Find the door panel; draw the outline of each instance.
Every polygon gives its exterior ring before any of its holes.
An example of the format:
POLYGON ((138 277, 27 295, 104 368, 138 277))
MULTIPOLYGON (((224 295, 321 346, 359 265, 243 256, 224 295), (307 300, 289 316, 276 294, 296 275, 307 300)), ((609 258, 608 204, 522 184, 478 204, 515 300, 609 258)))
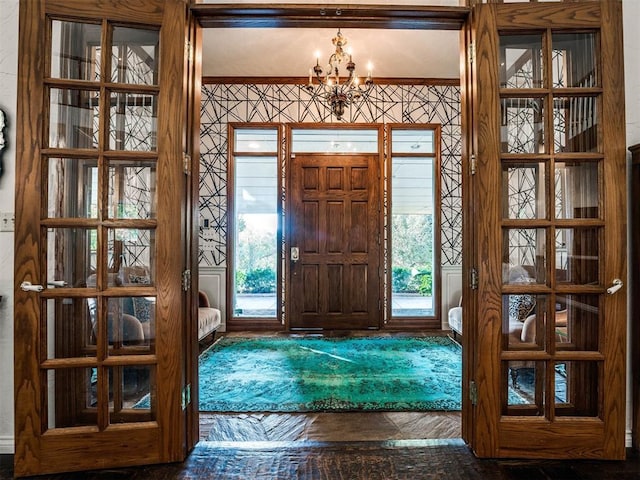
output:
POLYGON ((477 389, 477 404, 472 407, 475 421, 471 443, 477 455, 491 457, 561 458, 625 458, 625 373, 626 295, 624 289, 609 295, 607 289, 616 278, 626 278, 626 244, 624 188, 617 187, 626 184, 622 73, 621 2, 614 1, 551 4, 492 4, 473 7, 472 28, 476 54, 473 60, 474 125, 472 130, 478 169, 471 179, 475 207, 471 250, 477 252, 477 317, 475 321, 475 362, 470 373, 477 389))
POLYGON ((332 156, 305 154, 297 154, 292 161, 291 188, 290 246, 299 248, 299 259, 290 261, 290 328, 358 329, 367 328, 379 328, 380 317, 379 254, 378 234, 379 228, 379 197, 377 155, 348 155, 332 156))
POLYGON ((18 124, 22 125, 17 138, 16 238, 15 351, 16 444, 15 471, 17 476, 181 460, 185 454, 184 412, 182 408, 184 300, 180 282, 184 259, 181 253, 184 243, 184 196, 181 134, 176 135, 175 118, 184 119, 183 73, 187 7, 179 2, 152 0, 133 5, 123 1, 59 1, 21 2, 18 124), (37 287, 19 288, 24 281, 37 287))

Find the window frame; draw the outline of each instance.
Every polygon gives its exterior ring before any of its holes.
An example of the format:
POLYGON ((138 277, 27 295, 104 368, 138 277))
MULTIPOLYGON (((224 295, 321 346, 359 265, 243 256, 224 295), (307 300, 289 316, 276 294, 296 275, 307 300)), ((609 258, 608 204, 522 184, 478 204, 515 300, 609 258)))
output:
POLYGON ((440 124, 432 123, 417 123, 407 124, 385 124, 387 132, 385 178, 384 184, 386 201, 383 215, 386 219, 384 227, 386 243, 384 250, 383 257, 386 266, 384 282, 386 290, 385 321, 385 328, 391 330, 442 329, 441 312, 442 299, 441 274, 441 210, 442 206, 441 189, 441 163, 442 159, 441 144, 442 137, 440 124), (433 157, 433 176, 434 180, 433 189, 434 202, 433 207, 433 253, 432 280, 433 314, 428 316, 401 316, 392 314, 392 275, 393 241, 391 221, 393 210, 392 170, 394 157, 418 158, 433 157), (434 134, 434 150, 433 154, 417 153, 393 153, 392 139, 394 130, 432 130, 434 134))
POLYGON ((228 153, 226 198, 227 202, 227 225, 226 242, 227 268, 226 279, 227 331, 260 331, 277 330, 282 328, 282 265, 283 215, 281 198, 283 186, 282 172, 283 166, 283 129, 281 123, 248 123, 229 123, 227 131, 228 153), (235 242, 234 237, 236 226, 235 186, 236 160, 238 156, 276 157, 277 169, 277 190, 276 207, 277 223, 276 246, 276 315, 272 317, 246 316, 236 316, 234 307, 236 266, 235 261, 235 242), (275 130, 277 134, 277 146, 275 152, 243 152, 235 150, 235 132, 242 129, 251 130, 275 130))

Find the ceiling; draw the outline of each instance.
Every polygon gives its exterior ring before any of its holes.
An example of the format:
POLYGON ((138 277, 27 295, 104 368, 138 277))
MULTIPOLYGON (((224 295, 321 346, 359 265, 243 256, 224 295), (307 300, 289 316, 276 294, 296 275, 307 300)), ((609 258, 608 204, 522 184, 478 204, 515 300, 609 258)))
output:
MULTIPOLYGON (((229 77, 305 77, 316 61, 316 53, 320 52, 320 66, 326 65, 329 56, 335 49, 331 41, 338 30, 331 28, 211 28, 203 30, 203 59, 202 76, 229 77)), ((372 73, 374 78, 458 78, 460 74, 459 32, 454 30, 397 30, 359 29, 351 28, 341 30, 352 50, 357 73, 361 76, 365 76, 368 62, 373 66, 372 73)))

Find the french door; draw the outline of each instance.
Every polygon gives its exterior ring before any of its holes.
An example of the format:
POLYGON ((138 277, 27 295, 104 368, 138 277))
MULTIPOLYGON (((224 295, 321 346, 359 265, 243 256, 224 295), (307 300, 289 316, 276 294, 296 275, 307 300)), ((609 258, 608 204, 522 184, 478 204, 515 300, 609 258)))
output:
POLYGON ((309 154, 297 154, 291 161, 290 204, 288 257, 290 285, 288 296, 291 306, 288 312, 290 329, 379 329, 381 315, 379 257, 380 247, 379 156, 375 154, 343 155, 309 154))
POLYGON ((184 152, 186 43, 188 16, 185 2, 175 1, 22 0, 20 14, 20 47, 16 190, 15 309, 15 472, 17 476, 183 460, 189 443, 185 421, 189 400, 185 380, 186 296, 183 283, 186 213, 184 152))
POLYGON ((468 176, 470 188, 465 191, 467 215, 474 227, 466 249, 471 263, 466 309, 473 345, 469 383, 473 420, 468 439, 477 455, 487 457, 624 459, 625 445, 626 279, 626 196, 621 1, 607 0, 582 2, 483 4, 473 8, 471 18, 472 45, 470 52, 473 124, 471 131, 473 149, 468 176))

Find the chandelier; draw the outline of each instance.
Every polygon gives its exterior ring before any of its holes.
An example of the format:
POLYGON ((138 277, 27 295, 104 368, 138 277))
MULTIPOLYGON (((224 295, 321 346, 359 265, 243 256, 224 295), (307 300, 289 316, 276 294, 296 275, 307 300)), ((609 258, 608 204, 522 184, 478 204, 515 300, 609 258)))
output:
POLYGON ((309 72, 309 80, 306 90, 315 97, 322 98, 331 108, 333 114, 341 121, 345 108, 357 100, 368 95, 373 86, 370 67, 363 86, 355 71, 356 66, 352 59, 351 53, 345 52, 344 47, 347 43, 347 38, 342 35, 339 28, 337 34, 332 40, 336 50, 329 58, 326 72, 321 68, 318 57, 315 65, 309 72), (348 74, 343 74, 341 79, 340 68, 343 64, 348 74), (317 82, 314 84, 314 75, 317 82))

